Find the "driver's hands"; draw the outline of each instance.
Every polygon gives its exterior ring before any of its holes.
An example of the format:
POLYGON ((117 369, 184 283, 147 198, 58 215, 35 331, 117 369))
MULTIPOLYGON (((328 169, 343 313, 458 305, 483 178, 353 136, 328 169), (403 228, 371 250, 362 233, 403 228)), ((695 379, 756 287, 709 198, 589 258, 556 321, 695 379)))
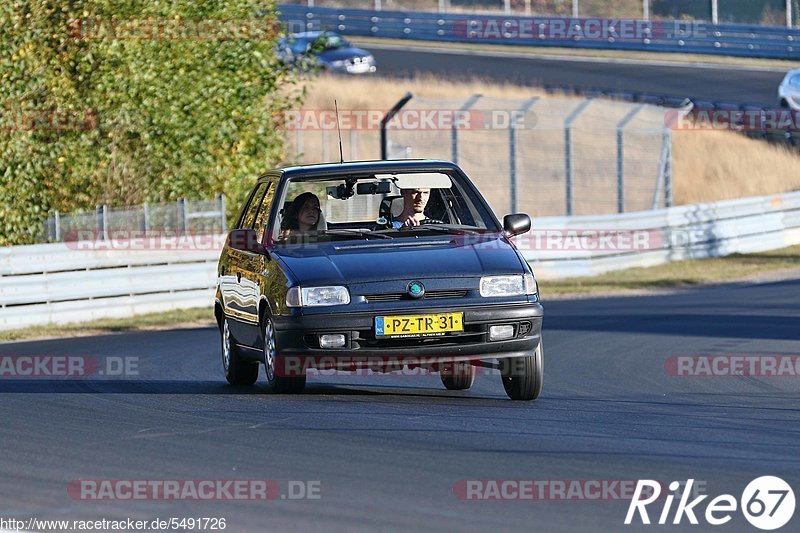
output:
POLYGON ((418 220, 414 217, 410 217, 404 221, 403 225, 406 226, 417 226, 420 224, 418 220))

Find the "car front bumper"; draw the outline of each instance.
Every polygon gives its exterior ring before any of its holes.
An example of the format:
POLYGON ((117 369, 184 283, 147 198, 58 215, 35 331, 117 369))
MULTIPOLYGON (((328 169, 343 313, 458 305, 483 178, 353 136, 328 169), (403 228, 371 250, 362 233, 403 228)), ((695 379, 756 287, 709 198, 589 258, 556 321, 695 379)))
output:
POLYGON ((541 340, 543 309, 540 303, 521 303, 483 306, 412 309, 401 312, 335 313, 273 318, 276 336, 277 356, 285 368, 335 368, 339 369, 370 368, 378 371, 382 367, 395 368, 399 365, 418 366, 435 366, 442 363, 485 359, 519 357, 531 355, 541 340), (382 339, 375 336, 375 316, 447 313, 463 312, 464 331, 437 337, 421 337, 397 339, 382 339), (491 342, 488 337, 489 325, 514 325, 515 337, 507 340, 491 342), (346 339, 344 348, 330 349, 320 348, 317 341, 320 334, 344 334, 346 339))

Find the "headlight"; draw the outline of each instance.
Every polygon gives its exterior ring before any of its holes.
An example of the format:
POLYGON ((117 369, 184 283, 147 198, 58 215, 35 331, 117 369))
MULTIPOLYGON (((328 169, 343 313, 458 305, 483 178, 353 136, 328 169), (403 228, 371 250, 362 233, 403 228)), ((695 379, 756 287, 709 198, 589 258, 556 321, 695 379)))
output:
POLYGON ((345 305, 350 303, 350 296, 346 287, 340 286, 323 286, 310 288, 294 287, 290 288, 286 297, 286 305, 289 307, 309 307, 339 305, 345 305))
POLYGON ((528 295, 537 295, 538 291, 538 287, 534 277, 532 275, 526 274, 527 275, 503 276, 492 276, 482 277, 480 283, 480 292, 481 296, 486 297, 528 295))

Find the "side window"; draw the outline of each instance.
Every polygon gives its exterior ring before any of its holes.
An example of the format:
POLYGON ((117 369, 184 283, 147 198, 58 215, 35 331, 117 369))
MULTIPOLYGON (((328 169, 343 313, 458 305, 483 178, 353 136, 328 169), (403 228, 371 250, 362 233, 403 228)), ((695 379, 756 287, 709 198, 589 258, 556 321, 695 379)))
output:
POLYGON ((255 218, 254 228, 257 233, 257 239, 259 244, 263 243, 274 199, 276 188, 276 182, 270 182, 267 184, 268 188, 266 195, 264 197, 259 210, 255 218))
POLYGON ((259 183, 251 194, 249 202, 244 212, 240 223, 238 227, 243 229, 246 228, 252 228, 256 215, 265 191, 266 185, 265 183, 259 183))
POLYGON ((789 85, 796 88, 800 88, 800 74, 795 74, 797 75, 792 76, 789 81, 789 85))

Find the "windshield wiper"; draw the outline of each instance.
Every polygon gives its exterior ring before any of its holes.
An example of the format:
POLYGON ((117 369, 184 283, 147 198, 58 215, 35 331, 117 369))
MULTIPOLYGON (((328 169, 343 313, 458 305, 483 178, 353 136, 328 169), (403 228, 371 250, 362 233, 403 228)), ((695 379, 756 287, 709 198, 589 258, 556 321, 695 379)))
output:
POLYGON ((407 226, 400 229, 400 233, 422 229, 434 231, 434 232, 451 234, 455 233, 464 234, 478 234, 478 232, 474 230, 446 225, 430 224, 423 224, 425 225, 411 226, 407 226))

